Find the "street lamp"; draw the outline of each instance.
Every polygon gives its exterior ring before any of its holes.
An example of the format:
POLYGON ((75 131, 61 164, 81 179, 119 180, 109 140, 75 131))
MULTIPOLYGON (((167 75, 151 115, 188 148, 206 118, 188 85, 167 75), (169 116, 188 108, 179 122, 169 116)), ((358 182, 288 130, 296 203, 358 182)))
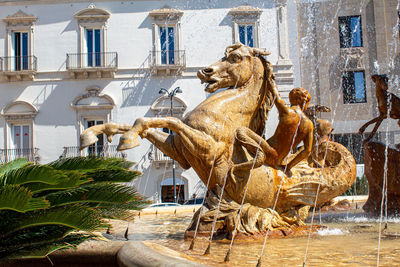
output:
MULTIPOLYGON (((170 112, 171 118, 173 115, 173 97, 178 93, 183 93, 183 91, 179 88, 181 87, 177 87, 171 91, 166 90, 168 89, 162 88, 159 90, 159 94, 163 94, 166 93, 170 99, 170 112)), ((175 162, 173 158, 172 160, 173 178, 173 189, 174 199, 174 203, 177 203, 176 186, 175 167, 175 162)), ((172 132, 170 129, 170 134, 172 134, 172 132)))

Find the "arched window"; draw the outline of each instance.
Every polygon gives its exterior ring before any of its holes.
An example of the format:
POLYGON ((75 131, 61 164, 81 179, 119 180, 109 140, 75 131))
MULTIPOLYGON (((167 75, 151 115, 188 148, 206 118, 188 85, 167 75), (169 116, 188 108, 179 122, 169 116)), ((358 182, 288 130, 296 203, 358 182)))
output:
POLYGON ((24 157, 31 161, 38 161, 37 149, 33 147, 34 141, 33 130, 34 120, 38 112, 36 108, 30 103, 23 101, 14 101, 9 104, 1 111, 1 115, 5 118, 6 122, 5 133, 5 149, 1 151, 2 162, 6 162, 18 158, 24 157))
MULTIPOLYGON (((108 95, 100 93, 100 87, 93 86, 86 88, 86 94, 80 95, 71 103, 71 107, 76 111, 77 117, 77 143, 79 143, 79 136, 85 129, 92 126, 106 123, 110 121, 112 117, 112 110, 115 105, 113 98, 108 95)), ((70 157, 68 156, 87 155, 105 155, 105 153, 110 153, 109 149, 116 150, 116 148, 109 146, 103 134, 98 137, 98 142, 80 153, 78 147, 65 147, 63 156, 70 157)))
MULTIPOLYGON (((171 98, 165 95, 160 97, 155 100, 150 108, 156 117, 162 117, 171 116, 171 98)), ((186 103, 178 97, 174 96, 172 99, 172 117, 182 118, 185 111, 186 111, 187 107, 186 103)), ((154 157, 153 162, 158 169, 162 164, 166 164, 171 163, 172 160, 163 153, 157 148, 154 145, 153 148, 154 157)), ((166 128, 161 130, 167 133, 170 131, 166 128)))

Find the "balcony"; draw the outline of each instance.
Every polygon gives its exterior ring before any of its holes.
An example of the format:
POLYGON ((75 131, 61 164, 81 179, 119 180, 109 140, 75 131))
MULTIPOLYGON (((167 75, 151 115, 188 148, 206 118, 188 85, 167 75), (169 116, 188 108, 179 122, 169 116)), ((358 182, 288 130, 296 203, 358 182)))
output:
POLYGON ((67 54, 66 67, 67 70, 70 74, 71 78, 75 79, 100 78, 113 78, 116 71, 118 67, 118 56, 117 52, 98 52, 94 53, 81 53, 67 54))
POLYGON ((25 149, 0 149, 0 162, 3 164, 19 158, 26 158, 28 161, 33 162, 36 164, 39 162, 40 158, 38 154, 38 148, 27 148, 25 149))
POLYGON ((153 74, 160 75, 180 75, 186 66, 185 50, 172 50, 170 51, 150 51, 149 60, 149 67, 153 74))
POLYGON ((152 147, 154 155, 152 158, 153 158, 153 163, 157 169, 158 168, 159 168, 165 164, 172 164, 172 159, 164 154, 163 152, 154 146, 152 147))
POLYGON ((4 79, 8 81, 16 81, 29 80, 33 80, 35 75, 37 71, 37 58, 34 56, 15 56, 11 57, 0 57, 0 72, 4 79))
POLYGON ((117 151, 117 146, 115 145, 106 145, 102 146, 91 146, 81 151, 80 151, 78 146, 76 146, 64 147, 64 150, 60 158, 66 158, 82 156, 96 156, 110 158, 127 158, 126 153, 117 151))

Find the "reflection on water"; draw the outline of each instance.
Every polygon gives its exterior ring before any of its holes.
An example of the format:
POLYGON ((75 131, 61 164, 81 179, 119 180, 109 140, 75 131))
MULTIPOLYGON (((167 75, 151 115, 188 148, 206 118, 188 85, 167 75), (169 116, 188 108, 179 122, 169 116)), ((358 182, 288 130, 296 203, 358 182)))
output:
MULTIPOLYGON (((348 214, 326 214, 321 217, 322 223, 329 228, 320 231, 311 237, 306 266, 376 266, 377 258, 378 232, 379 220, 375 218, 371 219, 362 214, 346 213, 348 214)), ((207 256, 202 255, 207 246, 208 239, 198 239, 193 251, 187 251, 190 241, 184 241, 184 232, 190 221, 193 213, 172 215, 149 215, 136 218, 129 235, 130 240, 150 240, 190 255, 200 262, 210 265, 219 266, 256 266, 262 246, 262 241, 258 242, 239 241, 234 243, 229 263, 224 265, 223 260, 229 247, 229 242, 223 240, 214 242, 211 250, 211 254, 207 256)), ((268 239, 262 262, 264 266, 302 266, 306 251, 307 237, 296 237, 298 238, 268 239)), ((400 239, 382 236, 380 253, 381 257, 379 266, 400 266, 400 239)), ((400 218, 389 218, 388 232, 400 233, 400 218)), ((315 222, 319 223, 320 218, 317 214, 315 222)))

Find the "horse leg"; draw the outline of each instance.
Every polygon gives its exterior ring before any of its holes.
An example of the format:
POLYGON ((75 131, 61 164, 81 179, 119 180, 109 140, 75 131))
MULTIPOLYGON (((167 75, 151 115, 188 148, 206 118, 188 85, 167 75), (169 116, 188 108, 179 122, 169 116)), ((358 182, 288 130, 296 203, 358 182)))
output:
MULTIPOLYGON (((180 138, 180 140, 185 148, 191 153, 196 156, 210 162, 212 164, 214 152, 218 149, 216 141, 209 135, 201 131, 192 128, 184 123, 179 119, 172 117, 164 117, 162 118, 143 118, 137 119, 131 129, 121 136, 117 150, 121 151, 135 147, 139 145, 138 136, 144 137, 143 133, 150 128, 167 128, 175 132, 180 138)), ((219 152, 223 152, 222 148, 219 152)))
POLYGON ((132 126, 125 125, 121 125, 114 123, 107 123, 105 124, 97 125, 90 127, 85 130, 84 130, 80 136, 80 148, 81 150, 87 147, 92 144, 96 143, 98 140, 97 136, 101 134, 106 134, 108 142, 111 142, 114 135, 117 134, 122 134, 126 132, 132 128, 132 126))
POLYGON ((360 128, 358 133, 361 134, 363 134, 367 127, 371 124, 378 122, 379 120, 383 120, 382 116, 378 116, 380 117, 377 117, 371 120, 366 123, 361 127, 360 128))
POLYGON ((382 117, 378 117, 380 118, 376 123, 371 133, 370 134, 364 141, 367 142, 374 136, 377 130, 383 121, 385 119, 382 117))
POLYGON ((187 169, 191 167, 190 165, 180 152, 179 152, 174 144, 174 138, 175 136, 161 131, 152 129, 147 129, 142 135, 142 137, 147 139, 148 140, 160 150, 169 157, 170 157, 178 162, 182 168, 187 169))
POLYGON ((275 149, 270 146, 265 139, 260 136, 247 127, 241 127, 236 130, 235 137, 235 142, 244 147, 249 151, 255 155, 252 161, 236 164, 232 167, 231 172, 239 170, 248 170, 252 169, 257 168, 266 163, 271 166, 276 166, 278 163, 278 155, 275 149))

